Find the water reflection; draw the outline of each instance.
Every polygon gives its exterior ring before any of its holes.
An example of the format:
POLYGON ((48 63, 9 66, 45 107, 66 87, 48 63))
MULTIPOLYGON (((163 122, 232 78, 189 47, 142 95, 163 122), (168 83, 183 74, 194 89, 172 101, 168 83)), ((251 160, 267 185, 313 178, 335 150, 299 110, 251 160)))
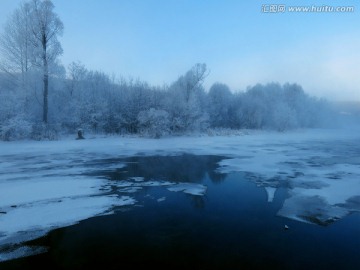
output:
POLYGON ((212 182, 217 183, 224 181, 226 175, 216 172, 218 165, 217 163, 224 158, 219 156, 205 155, 200 156, 189 154, 181 154, 183 155, 171 156, 137 156, 126 158, 106 159, 106 163, 117 164, 125 164, 125 166, 119 168, 103 170, 99 170, 92 173, 98 176, 104 177, 110 180, 122 180, 134 177, 142 177, 146 180, 163 180, 175 182, 181 182, 200 183, 208 176, 212 182))
POLYGON ((140 203, 145 204, 144 198, 151 199, 159 203, 165 200, 169 194, 165 191, 172 191, 176 192, 180 191, 184 192, 194 208, 201 209, 205 207, 205 196, 208 183, 217 184, 223 183, 227 175, 217 171, 219 166, 218 163, 225 157, 210 155, 194 155, 185 153, 181 155, 157 156, 136 156, 125 158, 100 159, 91 161, 91 166, 98 166, 99 169, 88 173, 94 176, 104 178, 110 180, 110 184, 103 189, 108 188, 110 193, 122 195, 126 193, 136 199, 140 203), (160 190, 154 191, 157 187, 160 190))

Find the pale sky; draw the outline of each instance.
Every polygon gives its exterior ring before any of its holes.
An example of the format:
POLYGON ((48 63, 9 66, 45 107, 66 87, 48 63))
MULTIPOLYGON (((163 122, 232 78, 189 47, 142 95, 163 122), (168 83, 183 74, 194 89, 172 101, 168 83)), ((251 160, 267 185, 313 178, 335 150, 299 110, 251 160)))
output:
MULTIPOLYGON (((64 51, 60 61, 66 66, 73 61, 81 61, 88 69, 99 70, 111 75, 138 78, 152 85, 170 84, 197 63, 206 63, 210 73, 205 82, 205 87, 209 88, 214 82, 226 83, 234 91, 243 90, 258 83, 278 82, 282 84, 287 82, 300 84, 308 94, 320 97, 325 97, 331 100, 342 100, 360 101, 360 0, 285 0, 281 1, 267 0, 53 0, 56 12, 64 24, 64 35, 60 38, 64 51), (347 6, 354 7, 354 12, 300 12, 294 13, 287 10, 292 6, 327 6, 332 7, 347 6), (285 4, 285 12, 272 13, 261 10, 270 11, 270 6, 263 5, 285 4)), ((0 0, 0 20, 1 30, 7 18, 23 0, 0 0)))

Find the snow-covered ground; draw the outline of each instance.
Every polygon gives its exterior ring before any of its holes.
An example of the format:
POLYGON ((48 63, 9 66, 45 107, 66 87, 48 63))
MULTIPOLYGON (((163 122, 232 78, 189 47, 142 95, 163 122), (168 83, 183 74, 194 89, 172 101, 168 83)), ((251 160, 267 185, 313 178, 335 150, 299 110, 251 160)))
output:
MULTIPOLYGON (((256 132, 233 136, 189 136, 154 139, 123 137, 91 138, 84 140, 65 139, 57 141, 40 141, 0 142, 0 261, 41 252, 47 249, 22 246, 23 242, 43 235, 53 229, 73 224, 90 217, 112 213, 114 206, 131 206, 137 203, 131 194, 147 186, 163 186, 170 191, 187 193, 198 196, 206 194, 206 186, 200 184, 182 183, 155 180, 147 181, 139 177, 116 182, 116 188, 127 195, 114 195, 110 190, 114 188, 114 182, 91 175, 91 171, 102 169, 117 169, 127 164, 107 164, 101 160, 138 155, 174 155, 185 152, 200 155, 220 155, 228 157, 219 163, 218 171, 222 173, 245 172, 249 180, 253 181, 267 191, 269 204, 276 195, 277 188, 282 187, 289 189, 289 195, 277 215, 301 221, 326 224, 343 217, 354 211, 360 211, 360 133, 355 131, 329 130, 305 130, 284 133, 268 132, 256 132)), ((166 198, 159 198, 159 202, 166 198)))

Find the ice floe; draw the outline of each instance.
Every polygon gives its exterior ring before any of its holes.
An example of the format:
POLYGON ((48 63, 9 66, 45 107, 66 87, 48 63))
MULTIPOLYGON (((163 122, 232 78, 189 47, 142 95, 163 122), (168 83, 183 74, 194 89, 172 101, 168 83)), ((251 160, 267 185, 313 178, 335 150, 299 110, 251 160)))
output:
POLYGON ((201 184, 189 183, 179 183, 167 188, 170 192, 171 191, 177 192, 182 191, 185 193, 198 196, 201 196, 205 194, 207 187, 201 184))

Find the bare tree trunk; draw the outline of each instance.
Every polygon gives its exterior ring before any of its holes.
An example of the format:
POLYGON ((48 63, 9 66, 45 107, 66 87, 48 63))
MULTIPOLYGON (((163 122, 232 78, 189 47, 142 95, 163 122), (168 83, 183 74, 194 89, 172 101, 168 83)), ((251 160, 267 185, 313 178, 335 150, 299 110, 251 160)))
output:
POLYGON ((43 87, 44 85, 43 94, 43 121, 46 125, 48 122, 48 71, 47 52, 47 47, 46 36, 44 32, 42 40, 43 50, 43 87))
POLYGON ((46 71, 44 71, 44 76, 43 81, 44 85, 43 100, 43 122, 47 124, 48 122, 48 75, 46 71))

